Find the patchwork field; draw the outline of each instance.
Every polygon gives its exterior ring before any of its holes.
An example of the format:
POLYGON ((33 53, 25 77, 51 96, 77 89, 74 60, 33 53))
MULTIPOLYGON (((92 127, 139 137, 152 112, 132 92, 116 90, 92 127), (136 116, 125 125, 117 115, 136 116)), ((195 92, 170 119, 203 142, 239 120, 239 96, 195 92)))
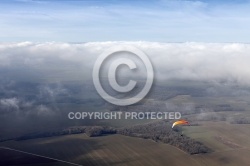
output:
POLYGON ((203 122, 201 126, 191 126, 185 127, 184 133, 190 137, 194 138, 202 142, 206 145, 212 148, 214 152, 204 155, 193 155, 194 159, 201 162, 204 165, 228 165, 232 166, 241 165, 248 165, 250 161, 250 141, 249 137, 250 133, 250 124, 230 124, 226 122, 203 122))
MULTIPOLYGON (((190 155, 176 148, 169 145, 139 138, 128 137, 120 135, 114 135, 89 138, 84 134, 71 135, 22 141, 12 141, 0 143, 0 146, 7 147, 46 156, 57 159, 62 159, 66 161, 82 165, 143 165, 165 165, 178 166, 182 164, 196 166, 220 166, 227 165, 232 166, 241 165, 245 166, 249 164, 250 152, 250 141, 248 137, 250 133, 250 125, 244 125, 228 124, 225 122, 218 122, 214 123, 210 122, 205 122, 200 126, 191 126, 185 127, 184 132, 187 135, 198 140, 211 147, 214 151, 210 154, 194 155, 190 155)), ((27 156, 22 154, 16 155, 18 152, 8 152, 1 150, 0 153, 6 154, 18 157, 24 160, 27 160, 27 156)), ((48 161, 41 159, 39 166, 40 165, 49 165, 48 161)), ((67 164, 53 161, 52 165, 69 165, 67 164)), ((5 162, 9 158, 5 158, 0 162, 5 162)), ((26 165, 21 163, 20 165, 26 165)))
POLYGON ((189 155, 173 147, 165 144, 160 143, 156 143, 150 140, 147 140, 117 135, 90 138, 83 134, 73 135, 66 136, 32 140, 17 142, 12 141, 10 142, 1 143, 1 146, 6 146, 10 147, 14 149, 21 149, 28 152, 51 157, 58 159, 64 159, 64 160, 83 165, 161 165, 164 163, 178 166, 182 164, 199 165, 196 161, 192 159, 189 155), (177 159, 181 157, 181 160, 177 159))

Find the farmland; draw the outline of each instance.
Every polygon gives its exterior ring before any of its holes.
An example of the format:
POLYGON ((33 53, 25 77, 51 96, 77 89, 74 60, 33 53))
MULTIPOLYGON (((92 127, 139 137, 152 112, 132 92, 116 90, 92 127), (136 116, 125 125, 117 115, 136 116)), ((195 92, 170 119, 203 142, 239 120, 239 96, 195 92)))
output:
MULTIPOLYGON (((74 163, 82 165, 164 165, 170 165, 177 166, 182 164, 186 164, 194 166, 206 165, 213 166, 218 166, 229 165, 234 166, 239 164, 242 165, 246 165, 249 163, 250 143, 248 136, 250 132, 249 125, 226 124, 225 122, 219 122, 213 123, 209 122, 205 122, 200 126, 195 126, 185 127, 184 133, 189 136, 202 142, 209 147, 213 148, 213 152, 208 154, 190 155, 172 146, 165 144, 156 142, 149 140, 118 135, 113 135, 97 137, 88 137, 84 134, 71 135, 56 137, 44 138, 22 141, 12 141, 2 142, 0 146, 4 146, 25 151, 58 159, 62 159, 74 163), (232 146, 233 144, 238 146, 232 146)), ((39 165, 45 165, 49 163, 42 163, 39 165)), ((64 165, 63 163, 56 163, 64 165)))
MULTIPOLYGON (((0 153, 2 157, 0 161, 2 165, 14 165, 18 163, 21 166, 29 165, 40 166, 54 165, 52 166, 70 165, 59 161, 70 162, 81 165, 151 165, 169 165, 177 166, 184 164, 195 166, 219 166, 230 165, 228 166, 248 165, 249 161, 250 133, 250 123, 249 96, 214 96, 204 95, 201 90, 185 89, 174 87, 155 87, 155 92, 150 95, 145 99, 141 103, 126 107, 113 107, 105 103, 95 95, 91 96, 92 93, 91 89, 85 88, 81 90, 81 86, 71 85, 65 86, 68 90, 70 95, 59 95, 53 100, 46 95, 41 94, 42 98, 30 95, 38 99, 29 109, 26 104, 19 108, 27 113, 27 118, 23 116, 15 119, 15 124, 11 119, 19 114, 13 111, 1 117, 1 138, 13 138, 12 140, 1 142, 0 146, 35 154, 31 155, 8 149, 1 149, 0 153), (15 138, 29 134, 58 131, 76 126, 109 126, 117 129, 128 128, 154 122, 158 122, 158 120, 123 120, 69 120, 67 114, 71 111, 90 111, 88 112, 98 111, 178 111, 182 113, 182 118, 187 120, 195 125, 181 127, 183 135, 200 142, 212 150, 210 153, 191 155, 177 148, 166 143, 156 142, 152 140, 126 136, 117 134, 97 137, 89 137, 84 134, 63 135, 59 136, 52 135, 46 138, 34 138, 26 140, 14 141, 15 138), (51 114, 38 116, 35 115, 33 110, 39 108, 42 105, 51 110, 51 114), (42 155, 50 158, 39 157, 35 155, 42 155)), ((172 121, 168 119, 163 128, 167 127, 171 128, 172 121)), ((147 131, 139 134, 155 135, 147 131)), ((57 89, 57 86, 51 85, 50 89, 57 89)), ((21 86, 17 89, 23 90, 26 86, 21 86)), ((25 96, 28 95, 21 91, 20 94, 25 96)), ((172 137, 172 140, 176 141, 177 137, 172 137)))
POLYGON ((189 155, 171 146, 164 144, 160 143, 156 143, 150 140, 146 140, 142 139, 134 138, 118 135, 107 136, 90 138, 83 134, 79 134, 77 135, 73 135, 40 139, 17 142, 9 142, 1 143, 1 146, 6 146, 10 147, 14 149, 22 149, 22 150, 59 159, 63 159, 67 161, 84 165, 153 165, 162 165, 162 163, 168 163, 174 165, 179 165, 187 163, 193 165, 197 165, 196 161, 192 159, 189 155), (182 160, 177 159, 181 158, 182 160))

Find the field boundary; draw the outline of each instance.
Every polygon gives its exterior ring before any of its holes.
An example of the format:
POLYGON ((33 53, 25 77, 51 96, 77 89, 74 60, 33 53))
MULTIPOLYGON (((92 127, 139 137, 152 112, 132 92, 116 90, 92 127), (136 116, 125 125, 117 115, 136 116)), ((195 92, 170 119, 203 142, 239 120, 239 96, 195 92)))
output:
POLYGON ((0 147, 0 149, 2 149, 14 151, 30 155, 34 156, 48 159, 53 160, 60 162, 65 163, 72 165, 79 166, 84 166, 79 164, 78 164, 62 160, 58 159, 45 156, 37 154, 27 152, 20 150, 14 149, 7 147, 0 147))

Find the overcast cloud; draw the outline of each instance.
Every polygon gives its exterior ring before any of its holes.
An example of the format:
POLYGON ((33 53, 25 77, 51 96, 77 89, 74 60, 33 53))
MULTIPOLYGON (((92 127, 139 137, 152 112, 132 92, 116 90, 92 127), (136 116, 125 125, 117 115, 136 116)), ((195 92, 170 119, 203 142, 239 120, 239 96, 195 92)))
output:
MULTIPOLYGON (((161 88, 152 90, 153 95, 166 97, 165 100, 172 95, 184 94, 197 95, 206 95, 215 96, 219 95, 232 96, 249 96, 250 74, 250 45, 235 43, 230 44, 214 43, 168 43, 146 42, 98 42, 77 44, 63 43, 41 43, 23 42, 21 43, 0 43, 0 121, 1 131, 3 131, 5 126, 10 126, 14 129, 28 130, 26 126, 44 126, 44 128, 49 125, 54 126, 69 125, 83 125, 83 121, 79 122, 67 121, 67 115, 69 111, 89 111, 90 107, 84 105, 90 105, 100 108, 106 104, 98 95, 92 83, 92 72, 94 64, 100 54, 107 49, 119 45, 130 45, 138 48, 147 54, 153 65, 155 73, 155 82, 166 85, 167 89, 161 88), (191 87, 189 81, 209 82, 208 86, 199 87, 191 82, 191 87), (184 88, 178 88, 178 83, 184 84, 184 88), (168 86, 172 81, 176 86, 168 86)), ((184 110, 189 111, 194 109, 195 105, 189 102, 179 106, 169 102, 162 108, 184 110)), ((126 67, 128 69, 120 73, 120 77, 126 77, 125 80, 134 79, 129 77, 130 70, 126 67)), ((145 72, 143 73, 134 73, 137 78, 141 77, 145 72)))
POLYGON ((78 79, 81 80, 91 80, 93 66, 98 56, 105 50, 112 46, 123 44, 135 46, 145 52, 150 58, 154 68, 156 79, 164 81, 173 79, 182 80, 204 81, 213 82, 229 82, 237 83, 241 85, 250 85, 250 45, 234 43, 230 44, 202 43, 173 43, 139 42, 99 42, 78 44, 58 43, 38 43, 22 42, 24 43, 0 44, 0 64, 1 80, 7 79, 12 80, 26 80, 24 81, 46 78, 51 81, 72 80, 78 79))

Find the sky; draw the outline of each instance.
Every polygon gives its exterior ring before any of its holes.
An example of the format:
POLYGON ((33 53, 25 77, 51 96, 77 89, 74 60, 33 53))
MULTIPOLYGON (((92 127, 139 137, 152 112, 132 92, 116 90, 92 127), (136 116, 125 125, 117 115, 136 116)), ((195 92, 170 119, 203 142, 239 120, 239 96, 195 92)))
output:
POLYGON ((43 0, 0 0, 0 42, 20 42, 24 41, 41 42, 55 41, 58 42, 86 42, 109 41, 140 41, 163 42, 196 42, 229 43, 233 42, 248 43, 250 42, 249 34, 250 30, 250 0, 202 0, 198 1, 194 0, 154 0, 150 1, 130 0, 124 1, 120 0, 108 0, 106 1, 100 0, 43 0))

